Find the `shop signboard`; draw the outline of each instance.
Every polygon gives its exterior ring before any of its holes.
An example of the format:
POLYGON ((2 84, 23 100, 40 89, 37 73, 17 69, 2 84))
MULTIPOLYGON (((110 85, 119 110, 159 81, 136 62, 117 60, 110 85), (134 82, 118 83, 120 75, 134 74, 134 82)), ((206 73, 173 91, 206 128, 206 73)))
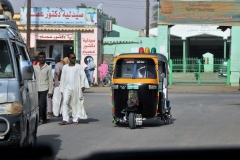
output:
POLYGON ((97 38, 94 34, 88 33, 90 34, 85 33, 87 34, 82 34, 81 37, 81 50, 84 55, 97 55, 97 38))
POLYGON ((47 52, 47 48, 48 44, 38 44, 36 48, 37 53, 38 52, 42 52, 46 53, 47 52))
POLYGON ((210 25, 233 26, 239 26, 240 24, 240 1, 181 1, 165 0, 161 0, 160 2, 159 13, 158 24, 195 24, 200 25, 198 24, 210 25))
MULTIPOLYGON (((97 24, 97 13, 98 13, 97 9, 91 8, 48 8, 35 7, 31 8, 31 24, 49 24, 54 25, 52 24, 59 25, 93 25, 97 24)), ((20 11, 20 21, 22 25, 26 25, 27 23, 27 8, 22 7, 20 11)))
POLYGON ((44 33, 40 33, 36 35, 36 39, 43 40, 74 40, 74 34, 72 33, 50 33, 44 32, 46 33, 42 32, 44 33))

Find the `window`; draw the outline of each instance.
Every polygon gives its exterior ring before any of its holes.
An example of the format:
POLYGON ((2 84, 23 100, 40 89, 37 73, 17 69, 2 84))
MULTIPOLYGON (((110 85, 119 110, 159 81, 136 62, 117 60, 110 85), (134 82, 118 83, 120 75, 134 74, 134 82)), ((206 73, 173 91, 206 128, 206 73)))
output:
POLYGON ((18 46, 23 59, 26 60, 30 59, 28 58, 28 54, 24 47, 19 45, 18 46))
POLYGON ((7 41, 3 40, 0 40, 0 58, 1 56, 0 61, 0 78, 12 78, 14 75, 12 61, 11 57, 11 53, 9 49, 9 45, 8 45, 7 41))
POLYGON ((117 61, 116 66, 115 73, 114 77, 117 78, 156 78, 156 69, 154 61, 151 59, 121 59, 117 61))
MULTIPOLYGON (((68 56, 70 53, 74 53, 74 49, 73 45, 64 45, 63 48, 63 58, 68 57, 68 56)), ((79 51, 79 53, 80 53, 80 52, 79 51)), ((79 56, 80 56, 80 55, 79 54, 79 56)))
POLYGON ((61 57, 62 49, 62 45, 50 45, 49 48, 49 58, 53 58, 56 59, 54 58, 60 55, 61 57))
POLYGON ((16 43, 12 42, 12 45, 16 56, 18 53, 19 53, 17 49, 16 43))

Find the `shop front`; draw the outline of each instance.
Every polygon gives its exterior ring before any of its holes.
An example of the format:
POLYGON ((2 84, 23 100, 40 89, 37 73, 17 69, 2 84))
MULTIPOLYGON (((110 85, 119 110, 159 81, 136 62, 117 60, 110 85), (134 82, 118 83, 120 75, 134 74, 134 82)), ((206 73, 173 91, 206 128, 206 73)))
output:
MULTIPOLYGON (((72 8, 42 8, 36 7, 31 9, 31 28, 30 39, 31 37, 30 46, 30 55, 34 57, 34 53, 41 52, 45 52, 47 58, 54 58, 60 55, 62 59, 66 57, 71 53, 76 53, 77 59, 84 68, 87 67, 87 59, 92 58, 97 66, 102 62, 102 36, 101 17, 96 9, 90 8, 78 8, 80 9, 72 8)), ((15 14, 14 18, 17 22, 21 34, 26 41, 27 37, 26 8, 21 8, 21 14, 15 14)), ((98 79, 98 73, 97 68, 94 73, 95 83, 98 79)))
MULTIPOLYGON (((54 57, 59 56, 62 58, 67 57, 69 53, 74 53, 74 33, 72 32, 45 32, 37 31, 31 33, 31 42, 34 42, 35 45, 31 46, 34 48, 34 52, 45 52, 47 58, 56 58, 54 57)), ((22 35, 25 40, 26 38, 26 33, 22 33, 21 31, 21 35, 22 35)))

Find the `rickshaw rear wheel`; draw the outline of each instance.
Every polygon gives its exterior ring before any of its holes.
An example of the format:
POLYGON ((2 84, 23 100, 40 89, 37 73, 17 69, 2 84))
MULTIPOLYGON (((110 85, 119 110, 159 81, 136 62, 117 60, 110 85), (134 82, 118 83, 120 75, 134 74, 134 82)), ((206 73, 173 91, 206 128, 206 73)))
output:
POLYGON ((131 129, 135 129, 136 127, 136 122, 135 113, 131 112, 129 114, 129 128, 131 129))
POLYGON ((170 113, 165 115, 164 114, 164 119, 165 119, 164 123, 165 125, 169 125, 171 122, 171 118, 170 113))

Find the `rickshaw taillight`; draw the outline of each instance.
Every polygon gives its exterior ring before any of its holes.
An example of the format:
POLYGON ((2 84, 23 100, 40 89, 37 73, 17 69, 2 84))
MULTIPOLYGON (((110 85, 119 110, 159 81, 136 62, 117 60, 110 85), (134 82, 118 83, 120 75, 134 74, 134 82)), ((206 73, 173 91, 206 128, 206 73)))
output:
POLYGON ((150 48, 148 47, 145 48, 145 53, 148 54, 150 53, 150 48))
POLYGON ((112 85, 111 88, 114 89, 118 89, 118 85, 112 85))
POLYGON ((144 53, 144 48, 142 47, 139 48, 139 53, 142 54, 144 53))
POLYGON ((156 48, 154 46, 151 50, 151 54, 156 54, 156 48))

